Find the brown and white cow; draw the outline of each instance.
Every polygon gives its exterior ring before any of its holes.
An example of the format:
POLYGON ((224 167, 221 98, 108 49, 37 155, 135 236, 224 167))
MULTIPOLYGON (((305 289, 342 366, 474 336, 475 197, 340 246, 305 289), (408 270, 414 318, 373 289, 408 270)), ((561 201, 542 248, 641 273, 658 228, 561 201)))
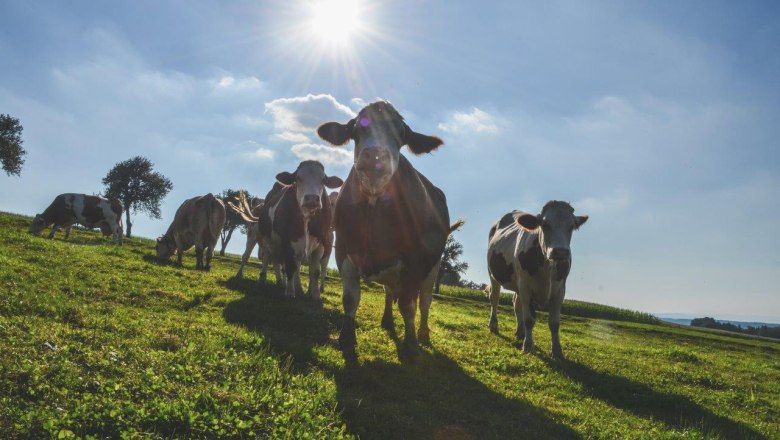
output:
POLYGON ((156 247, 157 258, 163 261, 168 260, 176 251, 178 266, 182 265, 183 253, 195 245, 196 252, 196 269, 208 271, 215 247, 226 218, 224 203, 210 193, 203 196, 198 196, 185 200, 175 213, 174 219, 165 234, 157 238, 156 247), (204 263, 204 251, 206 255, 204 263))
MULTIPOLYGON (((262 261, 262 249, 260 241, 259 226, 259 222, 248 222, 245 224, 246 228, 246 243, 245 252, 243 253, 239 269, 235 277, 239 279, 243 278, 243 270, 248 261, 255 246, 258 245, 258 260, 262 261)), ((254 217, 259 216, 259 211, 264 203, 264 199, 254 197, 249 201, 250 211, 254 217)))
POLYGON ((492 332, 498 333, 497 309, 501 287, 515 292, 513 300, 516 319, 516 337, 523 340, 523 352, 531 352, 534 347, 532 332, 537 308, 549 311, 548 322, 552 338, 552 355, 557 358, 564 358, 559 339, 560 311, 565 294, 566 282, 572 263, 570 244, 572 233, 588 220, 588 216, 576 216, 572 207, 567 202, 549 201, 543 208, 540 214, 534 215, 519 211, 513 211, 503 216, 490 230, 487 256, 491 284, 488 292, 491 303, 491 313, 489 327, 492 332))
POLYGON ((346 124, 328 122, 318 128, 319 136, 334 145, 342 145, 351 140, 355 141, 354 164, 339 195, 336 206, 335 228, 336 232, 336 260, 343 282, 343 304, 345 316, 339 339, 342 350, 350 358, 356 353, 355 318, 360 299, 360 278, 384 284, 386 295, 386 305, 381 325, 387 329, 393 329, 392 304, 397 302, 405 324, 404 352, 414 355, 419 353, 418 340, 429 340, 428 316, 432 297, 432 290, 447 237, 460 223, 450 226, 445 194, 414 168, 399 150, 406 144, 414 154, 430 153, 443 143, 439 138, 413 132, 390 103, 379 101, 368 105, 346 124), (414 328, 418 297, 421 315, 418 335, 414 328))
POLYGON ((281 265, 284 271, 284 278, 277 272, 277 282, 284 280, 286 296, 291 298, 303 293, 300 281, 300 266, 304 259, 308 259, 309 269, 309 280, 308 294, 311 299, 319 302, 321 293, 324 289, 324 278, 327 267, 327 258, 330 254, 333 241, 331 229, 332 221, 331 204, 324 187, 337 188, 344 183, 339 177, 326 175, 324 167, 320 162, 310 160, 301 162, 294 173, 282 172, 276 176, 277 181, 267 196, 257 215, 253 214, 241 196, 242 204, 238 206, 229 203, 247 222, 258 222, 258 227, 263 265, 259 280, 264 283, 268 264, 281 265))
POLYGON ((69 238, 70 231, 73 224, 79 224, 87 228, 100 228, 102 233, 106 236, 113 235, 114 242, 121 245, 123 240, 122 214, 123 210, 122 204, 116 200, 109 200, 96 196, 81 194, 68 193, 58 195, 42 214, 36 215, 29 229, 30 233, 37 234, 47 227, 53 225, 48 237, 52 238, 58 229, 65 227, 65 240, 69 238))

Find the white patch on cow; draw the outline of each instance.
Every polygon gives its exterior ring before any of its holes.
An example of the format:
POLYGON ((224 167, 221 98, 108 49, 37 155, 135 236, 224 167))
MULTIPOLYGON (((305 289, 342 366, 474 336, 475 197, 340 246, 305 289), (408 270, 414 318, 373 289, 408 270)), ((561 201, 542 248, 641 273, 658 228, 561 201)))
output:
POLYGON ((385 285, 397 285, 400 281, 400 275, 401 271, 404 267, 404 263, 400 260, 396 260, 395 264, 385 269, 376 274, 368 276, 363 275, 367 281, 376 282, 385 285))

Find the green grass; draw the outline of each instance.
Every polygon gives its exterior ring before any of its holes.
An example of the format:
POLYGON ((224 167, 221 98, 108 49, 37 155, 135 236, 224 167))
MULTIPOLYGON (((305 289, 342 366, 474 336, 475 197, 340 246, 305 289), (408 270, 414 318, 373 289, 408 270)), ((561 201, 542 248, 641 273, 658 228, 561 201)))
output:
MULTIPOLYGON (((780 438, 780 343, 657 323, 643 314, 586 303, 567 301, 560 332, 567 361, 554 361, 549 355, 550 338, 543 313, 536 329, 537 354, 524 355, 511 337, 515 319, 509 305, 500 307, 500 336, 487 332, 489 311, 482 292, 445 289, 434 300, 431 319, 432 341, 417 362, 402 364, 398 357, 399 340, 379 327, 384 298, 377 286, 366 286, 358 315, 358 368, 347 368, 333 342, 342 321, 339 279, 329 278, 322 308, 303 300, 286 301, 277 286, 256 287, 257 263, 246 269, 246 281, 229 280, 239 265, 235 256, 217 259, 210 273, 195 272, 193 255, 189 254, 182 269, 154 262, 152 241, 132 238, 119 248, 94 233, 74 230, 70 242, 27 235, 28 218, 0 213, 0 438, 337 438, 341 437, 461 439, 494 438, 780 438)), ((396 312, 396 334, 402 334, 401 318, 396 312)))

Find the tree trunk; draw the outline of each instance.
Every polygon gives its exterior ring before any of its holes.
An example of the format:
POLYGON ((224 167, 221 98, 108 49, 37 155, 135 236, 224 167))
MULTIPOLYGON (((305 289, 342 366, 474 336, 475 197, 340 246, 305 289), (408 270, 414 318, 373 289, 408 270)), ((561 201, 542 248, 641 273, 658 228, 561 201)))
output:
POLYGON ((131 232, 132 224, 130 221, 130 211, 129 207, 127 207, 125 212, 126 216, 126 237, 131 237, 131 232))
POLYGON ((221 248, 220 253, 219 251, 220 256, 224 256, 226 247, 231 238, 234 229, 230 229, 227 233, 226 237, 224 234, 221 238, 221 248))

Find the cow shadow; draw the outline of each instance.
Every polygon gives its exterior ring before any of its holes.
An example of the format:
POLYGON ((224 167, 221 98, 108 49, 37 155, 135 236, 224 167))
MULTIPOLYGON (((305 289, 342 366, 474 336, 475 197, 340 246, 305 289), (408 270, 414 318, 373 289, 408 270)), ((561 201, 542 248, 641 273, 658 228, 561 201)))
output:
POLYGON ((581 384, 587 394, 599 399, 612 406, 632 413, 641 418, 657 420, 674 429, 683 430, 690 428, 700 429, 703 435, 708 436, 715 434, 723 438, 758 439, 767 439, 765 435, 740 422, 713 413, 685 396, 657 391, 646 385, 624 377, 594 370, 588 366, 569 360, 555 360, 539 356, 543 361, 552 369, 581 384))
POLYGON ((424 352, 415 363, 400 364, 374 359, 366 361, 356 367, 331 370, 336 382, 339 406, 348 430, 360 438, 468 439, 498 438, 579 439, 583 437, 571 428, 557 421, 546 411, 526 401, 508 398, 491 389, 467 373, 452 359, 440 352, 433 350, 424 352))
POLYGON ((313 347, 331 343, 330 335, 336 331, 337 323, 341 322, 341 314, 323 307, 320 303, 311 301, 307 297, 292 299, 284 297, 284 287, 273 283, 259 284, 253 279, 243 279, 231 278, 217 283, 227 288, 243 294, 241 298, 227 304, 222 315, 227 322, 240 325, 263 336, 265 341, 274 353, 290 357, 294 369, 307 368, 316 361, 313 347))

